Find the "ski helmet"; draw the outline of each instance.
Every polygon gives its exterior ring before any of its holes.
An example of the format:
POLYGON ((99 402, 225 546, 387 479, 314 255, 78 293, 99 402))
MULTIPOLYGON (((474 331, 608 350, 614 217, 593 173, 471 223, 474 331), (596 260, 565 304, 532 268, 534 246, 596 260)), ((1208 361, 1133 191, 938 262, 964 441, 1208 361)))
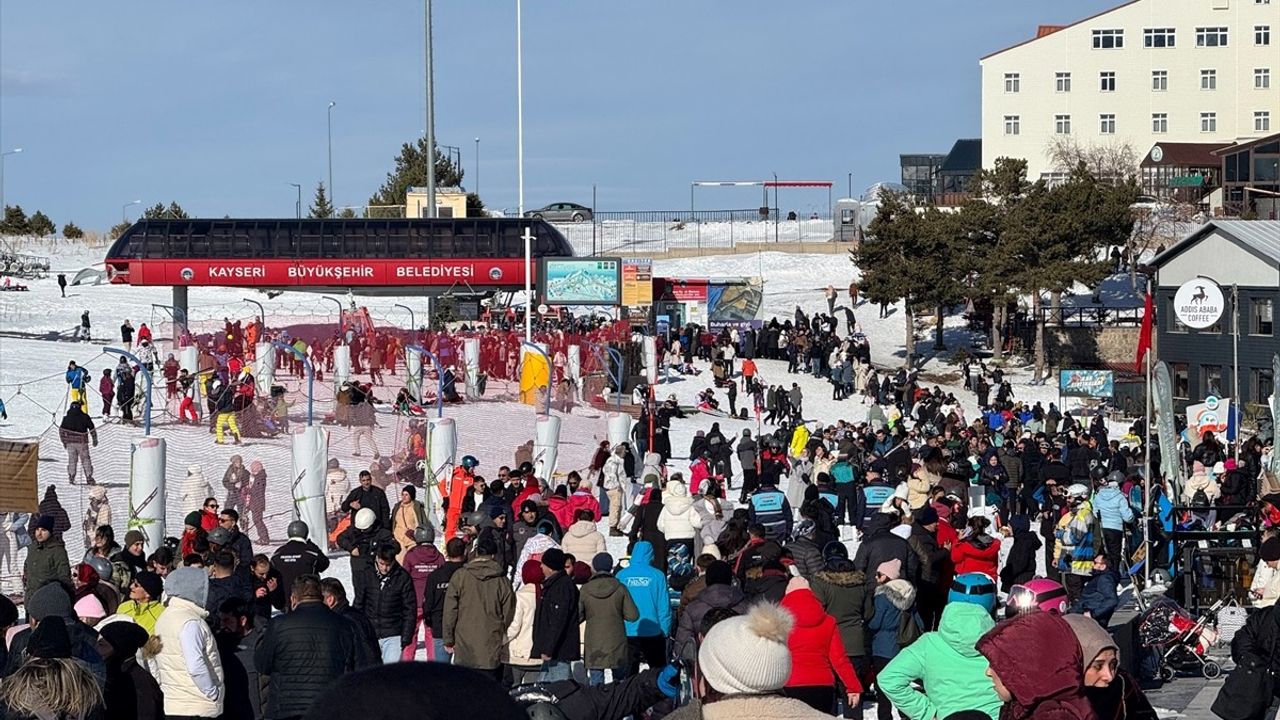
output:
POLYGON ((1038 578, 1011 587, 1006 607, 1006 618, 1012 618, 1022 614, 1039 611, 1049 612, 1057 614, 1065 614, 1067 607, 1067 593, 1061 584, 1046 578, 1038 578))
POLYGON ((461 463, 463 467, 469 470, 479 466, 479 462, 473 455, 467 455, 462 458, 461 463))
POLYGON ((85 560, 85 563, 94 569, 101 579, 109 583, 112 579, 113 573, 113 568, 111 562, 104 558, 96 556, 92 556, 85 560))
POLYGON ((368 530, 373 526, 377 518, 376 513, 370 508, 361 508, 356 514, 354 520, 355 527, 360 530, 368 530))
POLYGON ((1114 483, 1118 485, 1122 483, 1126 480, 1126 476, 1124 472, 1120 470, 1115 470, 1106 475, 1106 483, 1114 483))
POLYGON ((210 544, 215 544, 221 546, 227 545, 232 540, 230 531, 221 527, 216 527, 208 533, 207 539, 210 544))
POLYGON ((309 527, 304 521, 296 520, 289 523, 287 527, 287 537, 302 539, 307 537, 309 532, 309 527))
POLYGON ((996 586, 992 578, 983 573, 975 572, 960 574, 954 578, 948 596, 948 602, 961 602, 979 605, 989 612, 994 612, 996 601, 996 586))
POLYGON ((1081 498, 1087 498, 1090 494, 1090 489, 1085 485, 1081 483, 1073 483, 1066 490, 1066 494, 1068 497, 1081 498))

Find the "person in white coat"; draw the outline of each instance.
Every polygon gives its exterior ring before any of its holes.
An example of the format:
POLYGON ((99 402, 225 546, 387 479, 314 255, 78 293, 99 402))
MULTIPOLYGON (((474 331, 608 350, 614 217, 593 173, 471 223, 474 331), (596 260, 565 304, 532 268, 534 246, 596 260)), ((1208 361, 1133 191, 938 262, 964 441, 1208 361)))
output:
POLYGON ((330 458, 327 463, 325 496, 329 530, 332 531, 337 525, 343 515, 342 506, 351 489, 347 471, 341 467, 337 458, 330 458))
POLYGON ((628 508, 630 503, 629 492, 631 483, 625 472, 625 456, 627 449, 626 444, 619 444, 607 458, 601 470, 601 485, 607 496, 609 508, 609 522, 610 536, 620 536, 624 534, 618 528, 618 522, 623 512, 628 508))
POLYGON ((200 508, 206 498, 214 496, 213 488, 204 475, 201 466, 193 464, 188 466, 187 474, 178 487, 178 493, 179 507, 185 509, 200 508))
POLYGON ((693 501, 684 482, 677 478, 667 483, 662 495, 663 507, 659 515, 657 523, 658 530, 663 533, 667 541, 669 552, 675 544, 683 544, 687 547, 690 557, 694 557, 695 547, 695 538, 702 525, 702 517, 693 509, 693 501))
POLYGON ((575 515, 575 522, 566 529, 561 541, 561 549, 566 553, 574 555, 576 559, 587 563, 598 554, 607 551, 605 536, 597 530, 594 514, 589 508, 580 508, 575 515))
POLYGON ((733 507, 729 500, 719 497, 718 488, 715 483, 708 483, 702 496, 693 503, 693 510, 697 514, 700 523, 694 557, 701 555, 706 547, 713 546, 732 515, 733 507))
POLYGON ((156 621, 155 634, 161 644, 159 653, 155 658, 157 680, 163 693, 165 715, 170 718, 215 718, 221 716, 224 710, 225 678, 219 654, 210 627, 206 621, 208 613, 204 608, 208 594, 209 578, 202 569, 195 568, 177 568, 165 580, 166 608, 156 621))
POLYGON ((516 606, 515 615, 506 632, 506 640, 501 657, 503 662, 509 666, 514 685, 538 681, 541 675, 542 663, 541 657, 532 657, 533 635, 533 628, 539 588, 544 579, 543 572, 540 562, 536 560, 527 560, 520 571, 522 584, 515 594, 516 606))

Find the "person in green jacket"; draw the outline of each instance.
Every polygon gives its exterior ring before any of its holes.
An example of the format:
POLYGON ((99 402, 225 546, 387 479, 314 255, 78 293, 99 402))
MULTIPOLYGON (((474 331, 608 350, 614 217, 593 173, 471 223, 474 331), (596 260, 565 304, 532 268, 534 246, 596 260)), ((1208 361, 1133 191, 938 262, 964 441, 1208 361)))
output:
POLYGON ((53 537, 54 519, 50 514, 38 517, 33 535, 35 542, 29 546, 24 566, 25 584, 25 597, 31 598, 38 589, 53 582, 58 582, 70 588, 71 584, 71 574, 68 556, 62 539, 53 537))
POLYGON ((881 689, 895 707, 912 720, 935 720, 966 710, 983 712, 993 720, 998 718, 1002 704, 987 673, 988 661, 975 649, 976 641, 995 625, 990 615, 982 606, 969 603, 953 602, 946 605, 937 631, 926 633, 899 653, 879 674, 877 680, 881 689), (917 691, 911 686, 914 680, 922 680, 926 691, 917 691))

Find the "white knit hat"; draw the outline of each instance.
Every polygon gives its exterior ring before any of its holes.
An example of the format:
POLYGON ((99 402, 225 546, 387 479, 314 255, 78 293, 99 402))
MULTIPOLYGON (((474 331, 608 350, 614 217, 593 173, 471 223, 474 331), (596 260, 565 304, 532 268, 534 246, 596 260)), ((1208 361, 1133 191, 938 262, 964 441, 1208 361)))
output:
POLYGON ((367 530, 372 527, 377 517, 375 512, 369 508, 360 508, 356 514, 354 520, 355 527, 360 530, 367 530))
POLYGON ((746 615, 723 620, 714 626, 704 640, 698 654, 699 669, 709 686, 723 694, 761 694, 776 691, 785 685, 791 674, 792 661, 787 639, 795 622, 790 613, 775 603, 763 602, 753 606, 746 615))

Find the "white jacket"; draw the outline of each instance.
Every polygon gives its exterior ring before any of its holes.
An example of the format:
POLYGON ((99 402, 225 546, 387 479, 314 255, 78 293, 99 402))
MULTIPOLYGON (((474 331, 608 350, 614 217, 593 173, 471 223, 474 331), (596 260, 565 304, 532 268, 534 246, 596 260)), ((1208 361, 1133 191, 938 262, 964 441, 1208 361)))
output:
POLYGON ((188 468, 188 474, 179 485, 178 492, 179 507, 185 512, 201 508, 206 498, 215 496, 212 486, 203 474, 201 466, 191 464, 188 468))
POLYGON ((668 540, 679 539, 693 539, 703 524, 702 517, 693 509, 693 502, 683 481, 669 482, 662 496, 663 507, 657 522, 657 527, 668 540))
POLYGON ((341 506, 350 490, 347 472, 341 468, 327 469, 326 476, 326 489, 325 493, 327 510, 330 514, 339 512, 341 506))
POLYGON ((1183 502, 1189 504, 1193 501, 1195 495, 1198 490, 1203 490, 1210 503, 1214 502, 1221 494, 1218 482, 1206 474, 1194 474, 1188 479, 1183 488, 1183 502))
POLYGON ((727 499, 720 500, 721 512, 721 518, 716 519, 714 507, 711 501, 704 497, 694 501, 693 508, 700 524, 699 534, 704 545, 709 545, 714 543, 727 524, 733 513, 733 503, 727 499))
POLYGON ((625 489, 628 479, 625 474, 625 467, 624 458, 615 453, 611 453, 601 469, 601 486, 607 491, 625 489))
POLYGON ((158 672, 157 680, 163 692, 165 715, 172 716, 218 717, 223 713, 225 690, 224 672, 213 636, 206 622, 207 611, 182 598, 172 597, 156 622, 155 635, 161 640, 161 649, 155 659, 158 672), (197 662, 203 662, 212 676, 215 686, 214 697, 210 698, 197 687, 182 645, 182 634, 189 622, 198 635, 200 648, 188 648, 198 654, 197 662))
POLYGON ((506 634, 507 643, 504 647, 501 657, 502 662, 520 666, 541 665, 541 658, 535 659, 531 657, 533 641, 532 635, 537 602, 537 585, 524 585, 515 594, 516 606, 514 619, 507 629, 506 634))
POLYGON ((571 525, 566 531, 561 541, 561 549, 566 553, 574 555, 577 560, 590 564, 595 555, 607 551, 605 538, 596 528, 595 523, 589 520, 579 520, 571 525))

